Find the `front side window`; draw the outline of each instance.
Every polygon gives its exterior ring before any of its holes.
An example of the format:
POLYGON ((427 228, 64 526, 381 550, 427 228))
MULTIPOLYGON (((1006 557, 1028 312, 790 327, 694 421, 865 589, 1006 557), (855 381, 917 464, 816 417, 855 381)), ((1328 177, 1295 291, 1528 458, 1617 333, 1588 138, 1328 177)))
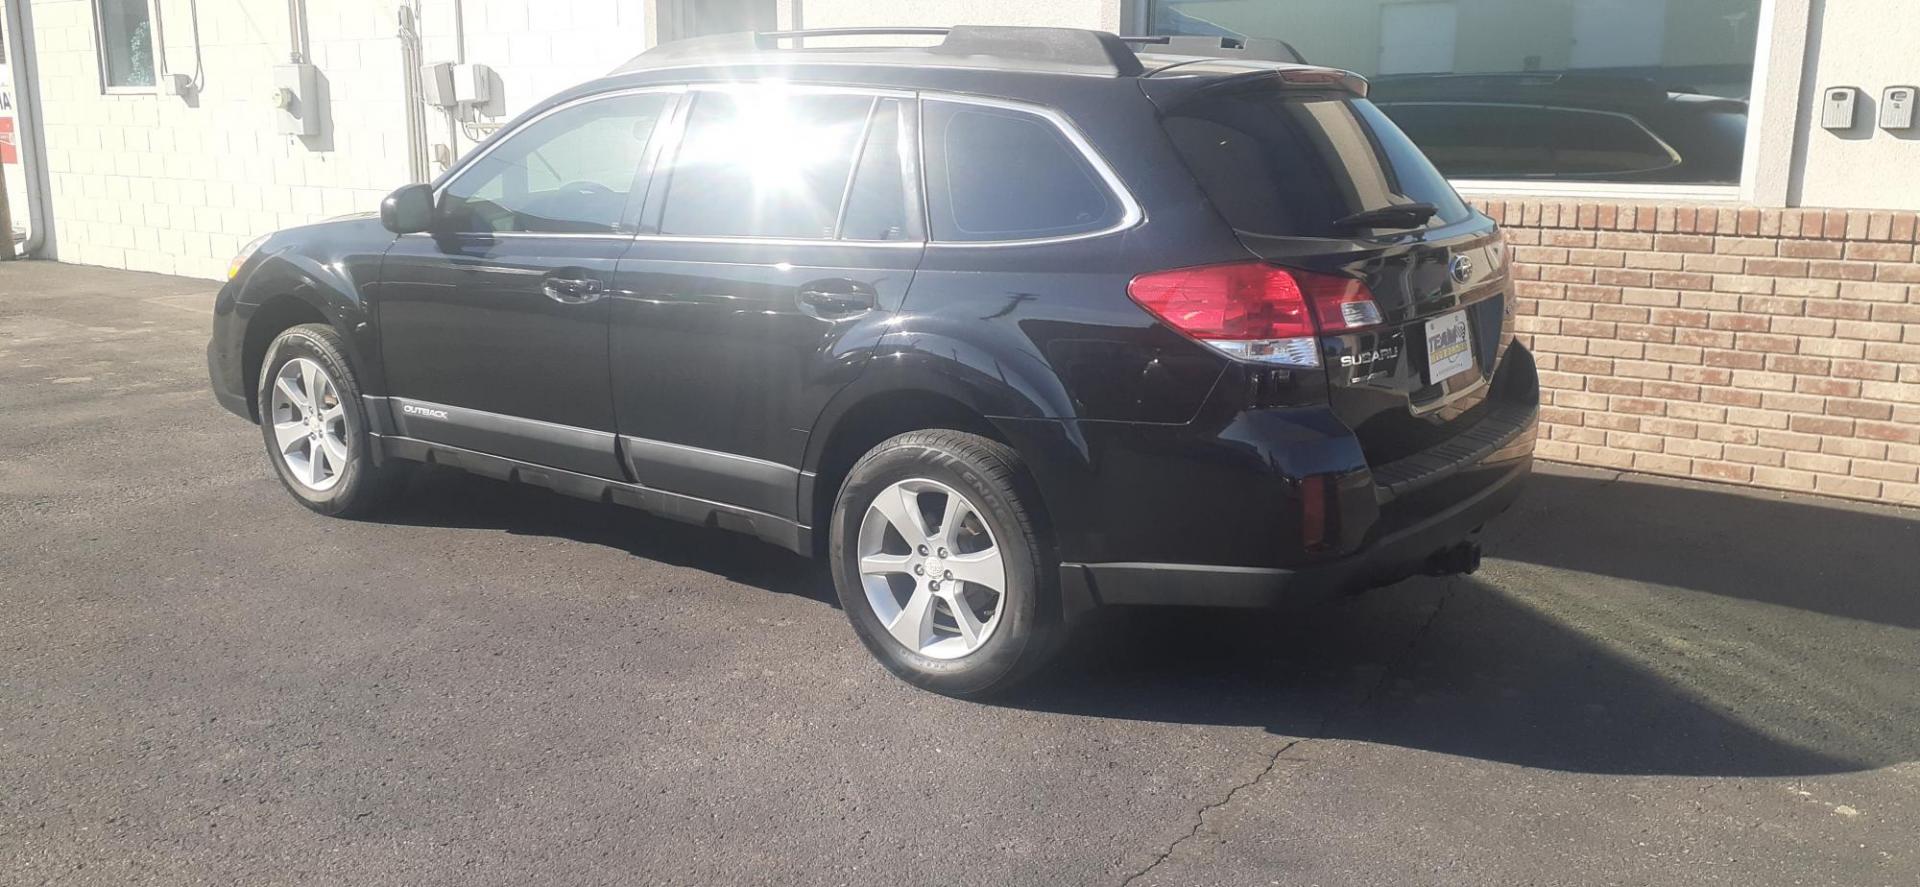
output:
POLYGON ((700 92, 694 102, 669 177, 659 230, 663 235, 800 239, 833 239, 863 133, 876 107, 875 97, 855 94, 818 94, 771 88, 700 92))
POLYGON ((156 82, 152 28, 148 0, 95 0, 96 36, 98 42, 102 80, 107 89, 134 89, 152 87, 156 82))
POLYGON ((1123 218, 1124 208, 1082 153, 1056 125, 1042 117, 1017 110, 936 100, 925 103, 924 115, 929 215, 934 239, 946 241, 991 241, 1032 239, 1089 233, 1111 227, 1123 218))
POLYGON ((663 93, 642 93, 607 98, 570 106, 541 118, 512 135, 475 162, 447 186, 440 199, 441 225, 449 230, 470 233, 612 233, 619 230, 651 140, 671 99, 663 93))
POLYGON ((1289 42, 1311 63, 1352 70, 1371 79, 1370 98, 1419 145, 1448 177, 1464 179, 1528 179, 1634 183, 1731 184, 1739 183, 1762 0, 1152 0, 1152 25, 1156 33, 1280 38, 1289 42))

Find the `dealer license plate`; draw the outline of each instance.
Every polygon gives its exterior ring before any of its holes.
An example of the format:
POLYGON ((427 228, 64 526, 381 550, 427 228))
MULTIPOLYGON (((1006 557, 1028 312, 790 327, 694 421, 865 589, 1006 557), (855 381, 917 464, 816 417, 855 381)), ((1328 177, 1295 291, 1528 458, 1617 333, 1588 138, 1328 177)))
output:
POLYGON ((1468 318, 1466 311, 1457 311, 1429 321, 1425 325, 1428 377, 1428 384, 1435 384, 1472 369, 1474 364, 1468 318))

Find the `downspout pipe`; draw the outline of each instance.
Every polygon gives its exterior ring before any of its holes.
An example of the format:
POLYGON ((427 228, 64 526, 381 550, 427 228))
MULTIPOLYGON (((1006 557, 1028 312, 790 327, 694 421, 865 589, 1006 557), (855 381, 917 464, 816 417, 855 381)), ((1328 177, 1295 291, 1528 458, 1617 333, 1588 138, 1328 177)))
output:
MULTIPOLYGON (((23 206, 27 215, 29 234, 21 250, 21 255, 37 258, 53 258, 51 233, 54 223, 48 196, 51 192, 49 176, 45 160, 47 156, 41 118, 36 49, 30 6, 25 0, 4 0, 5 23, 13 74, 15 97, 16 141, 25 176, 27 194, 23 206)), ((4 234, 11 239, 11 231, 4 234)))

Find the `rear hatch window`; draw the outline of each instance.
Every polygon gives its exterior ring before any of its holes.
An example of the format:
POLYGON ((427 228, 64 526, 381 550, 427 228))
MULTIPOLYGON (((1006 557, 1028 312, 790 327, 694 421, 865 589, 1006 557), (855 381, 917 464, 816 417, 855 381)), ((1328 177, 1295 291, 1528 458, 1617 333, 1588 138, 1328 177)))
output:
POLYGON ((1422 152, 1370 102, 1344 95, 1299 94, 1267 88, 1248 88, 1196 96, 1172 108, 1163 125, 1199 184, 1228 223, 1240 232, 1275 237, 1336 237, 1353 233, 1336 229, 1335 222, 1361 212, 1407 203, 1430 203, 1440 210, 1428 225, 1441 226, 1469 219, 1471 212, 1422 152))
POLYGON ((1204 90, 1164 109, 1164 128, 1201 188, 1250 253, 1287 269, 1361 281, 1375 310, 1363 313, 1373 321, 1336 328, 1320 318, 1319 364, 1326 372, 1332 409, 1354 432, 1375 468, 1440 446, 1487 415, 1489 384, 1511 334, 1504 256, 1491 221, 1472 211, 1410 139, 1372 103, 1356 96, 1251 84, 1204 90), (1427 219, 1377 211, 1409 204, 1431 204, 1436 211, 1427 219))

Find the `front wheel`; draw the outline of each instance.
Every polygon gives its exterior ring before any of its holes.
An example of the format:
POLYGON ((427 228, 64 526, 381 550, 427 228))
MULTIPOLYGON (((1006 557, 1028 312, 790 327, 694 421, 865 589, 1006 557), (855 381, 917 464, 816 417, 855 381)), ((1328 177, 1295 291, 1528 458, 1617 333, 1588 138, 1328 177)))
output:
POLYGON ((1016 452, 992 440, 958 431, 932 430, 908 433, 883 442, 852 467, 835 506, 830 534, 832 568, 840 601, 859 638, 886 668, 908 682, 947 695, 970 698, 1006 689, 1042 664, 1054 652, 1060 633, 1056 564, 1036 514, 1037 498, 1016 452))
POLYGON ((366 516, 390 502, 404 484, 405 469, 399 464, 376 465, 371 454, 373 445, 357 379, 347 358, 344 340, 329 326, 305 323, 285 330, 270 345, 262 368, 258 396, 260 423, 270 460, 286 489, 306 507, 323 514, 345 517, 366 516))

